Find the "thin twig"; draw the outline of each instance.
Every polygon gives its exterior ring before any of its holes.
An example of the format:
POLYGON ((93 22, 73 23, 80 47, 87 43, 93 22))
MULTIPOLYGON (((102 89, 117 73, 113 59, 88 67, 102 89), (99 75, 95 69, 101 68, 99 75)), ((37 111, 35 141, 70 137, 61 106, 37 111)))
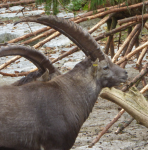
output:
MULTIPOLYGON (((28 22, 26 22, 32 34, 35 34, 33 33, 31 28, 28 22)), ((24 11, 25 7, 20 10, 22 13, 25 18, 24 12, 23 14, 23 9, 24 11)), ((34 36, 35 36, 36 35, 34 35, 34 36)))

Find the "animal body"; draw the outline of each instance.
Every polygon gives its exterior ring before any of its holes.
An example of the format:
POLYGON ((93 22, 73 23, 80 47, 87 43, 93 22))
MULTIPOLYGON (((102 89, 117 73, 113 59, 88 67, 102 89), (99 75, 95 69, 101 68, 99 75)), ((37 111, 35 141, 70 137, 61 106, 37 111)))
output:
POLYGON ((82 125, 88 117, 97 99, 100 92, 103 87, 111 87, 126 81, 127 77, 127 71, 112 63, 110 59, 103 53, 97 43, 87 32, 83 30, 77 25, 70 21, 65 20, 65 19, 52 16, 46 17, 28 18, 22 21, 32 21, 44 24, 49 25, 64 34, 80 47, 87 56, 87 58, 79 63, 70 71, 65 74, 55 76, 51 80, 43 82, 41 81, 36 81, 17 86, 12 85, 0 87, 0 150, 4 149, 17 150, 40 150, 41 148, 45 150, 69 150, 73 145, 82 125))

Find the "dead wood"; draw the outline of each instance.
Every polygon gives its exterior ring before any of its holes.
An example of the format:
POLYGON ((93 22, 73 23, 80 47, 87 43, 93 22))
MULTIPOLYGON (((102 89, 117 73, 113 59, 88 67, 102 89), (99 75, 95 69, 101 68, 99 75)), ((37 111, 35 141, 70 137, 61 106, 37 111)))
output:
POLYGON ((114 40, 113 37, 110 43, 110 53, 112 59, 115 53, 114 52, 114 40))
MULTIPOLYGON (((122 54, 120 55, 123 56, 124 56, 128 46, 130 45, 128 44, 123 50, 122 54)), ((129 27, 128 30, 128 37, 132 31, 132 27, 129 27)))
POLYGON ((110 44, 112 39, 114 38, 110 35, 107 40, 106 45, 104 50, 105 54, 107 54, 108 56, 110 44))
MULTIPOLYGON (((121 132, 128 126, 129 126, 134 119, 135 118, 132 118, 128 121, 126 121, 122 124, 121 124, 120 128, 119 126, 115 132, 115 134, 117 134, 121 132)), ((144 87, 140 92, 143 93, 147 90, 148 90, 148 88, 146 86, 146 82, 144 76, 143 76, 137 81, 135 87, 138 87, 136 85, 139 84, 140 80, 141 80, 144 87)))
POLYGON ((102 19, 102 20, 99 21, 99 23, 97 23, 94 27, 89 30, 90 35, 92 33, 97 29, 103 24, 115 15, 115 13, 112 13, 110 14, 102 19))
POLYGON ((143 59, 146 53, 147 53, 148 47, 145 47, 142 51, 136 63, 136 67, 138 68, 140 66, 143 59))
POLYGON ((96 41, 100 40, 110 35, 112 35, 118 32, 126 30, 127 28, 132 26, 138 23, 135 22, 130 22, 128 23, 116 28, 117 29, 110 30, 112 31, 106 32, 101 34, 95 38, 96 41))
POLYGON ((100 132, 96 138, 97 139, 94 139, 90 145, 87 147, 91 148, 95 145, 106 132, 117 120, 121 117, 124 112, 124 110, 123 110, 119 112, 117 116, 115 116, 111 122, 100 132))
MULTIPOLYGON (((113 35, 109 35, 111 36, 110 47, 110 53, 112 59, 114 55, 114 44, 113 35)), ((116 28, 117 22, 117 18, 116 17, 112 17, 112 22, 110 30, 111 28, 111 30, 116 28)))
MULTIPOLYGON (((108 56, 109 50, 111 39, 112 36, 110 36, 112 35, 108 36, 105 48, 104 49, 105 54, 107 54, 108 56)), ((112 20, 110 18, 107 22, 107 28, 109 32, 111 29, 112 20)))
MULTIPOLYGON (((76 19, 76 23, 78 23, 84 21, 93 19, 98 18, 100 18, 112 13, 121 12, 123 11, 132 9, 142 7, 143 5, 143 3, 142 3, 138 3, 138 4, 131 5, 127 7, 128 6, 123 7, 110 9, 100 13, 98 13, 94 15, 81 18, 77 20, 76 19)), ((145 5, 148 5, 148 1, 147 1, 145 2, 144 3, 145 5)))
POLYGON ((147 20, 148 18, 148 14, 143 14, 145 15, 137 15, 133 17, 126 18, 121 20, 118 20, 118 24, 120 25, 124 23, 136 21, 137 22, 139 22, 143 20, 147 20))
MULTIPOLYGON (((138 123, 144 125, 146 127, 148 127, 148 103, 143 95, 141 91, 140 91, 135 87, 131 87, 133 88, 130 88, 129 92, 125 93, 121 91, 114 88, 108 89, 110 88, 104 88, 100 94, 101 97, 113 102, 125 109, 132 117, 136 119, 138 123)), ((143 89, 142 91, 144 91, 143 89)), ((146 88, 147 90, 147 87, 146 88)))
MULTIPOLYGON (((123 3, 122 3, 119 5, 117 5, 109 7, 101 8, 96 10, 95 13, 99 13, 103 12, 107 10, 114 9, 116 8, 125 6, 125 2, 123 3)), ((85 16, 90 16, 94 14, 94 11, 90 11, 88 12, 84 13, 86 14, 80 15, 80 18, 87 17, 85 16)))
POLYGON ((148 42, 145 42, 145 43, 141 45, 131 52, 122 58, 118 61, 115 63, 118 65, 120 65, 122 62, 127 61, 134 55, 139 52, 143 50, 142 49, 148 46, 148 42))
POLYGON ((27 34, 12 40, 8 41, 8 43, 13 43, 18 42, 25 39, 33 36, 41 33, 50 29, 52 28, 49 27, 45 27, 32 33, 27 34))
POLYGON ((116 53, 113 58, 112 61, 112 62, 116 63, 114 62, 116 61, 123 50, 129 43, 133 37, 139 29, 141 27, 141 23, 139 24, 137 24, 129 35, 126 39, 122 45, 116 53))
POLYGON ((126 91, 136 83, 137 81, 142 79, 142 77, 144 77, 148 72, 148 63, 146 63, 141 71, 130 83, 126 84, 122 90, 124 93, 126 91))
POLYGON ((134 118, 129 119, 131 120, 126 121, 122 124, 121 124, 120 128, 119 126, 118 128, 115 132, 115 134, 118 134, 122 132, 120 131, 122 131, 128 126, 129 126, 134 119, 134 118))
MULTIPOLYGON (((131 40, 125 53, 123 56, 125 56, 131 52, 134 45, 135 45, 135 41, 136 42, 139 35, 141 31, 141 29, 139 29, 131 40)), ((125 67, 127 63, 127 61, 124 61, 120 66, 120 67, 125 68, 125 67)))
MULTIPOLYGON (((55 34, 50 36, 44 40, 40 42, 33 46, 34 48, 38 48, 39 47, 46 43, 47 41, 54 38, 56 34, 58 36, 60 33, 57 31, 55 34)), ((13 62, 19 59, 20 58, 22 57, 20 56, 17 56, 13 57, 13 58, 9 60, 5 63, 0 66, 0 70, 1 70, 13 62)))
POLYGON ((148 91, 148 84, 139 92, 144 93, 147 91, 148 91))
POLYGON ((121 43, 121 30, 119 33, 118 45, 118 49, 119 51, 119 47, 121 43))
POLYGON ((52 63, 54 63, 69 55, 70 55, 79 50, 80 49, 76 46, 71 49, 71 50, 64 53, 58 57, 52 60, 52 63))
POLYGON ((36 1, 34 0, 20 0, 22 1, 8 3, 6 4, 0 4, 0 8, 2 8, 6 7, 6 8, 19 5, 23 5, 33 3, 36 1))
POLYGON ((20 56, 16 56, 6 62, 4 64, 0 65, 0 70, 1 70, 13 62, 19 59, 20 58, 22 57, 20 56))
POLYGON ((56 31, 56 32, 42 41, 33 46, 35 48, 41 47, 42 46, 46 43, 53 39, 61 34, 60 32, 56 31))
POLYGON ((0 71, 0 74, 4 76, 19 77, 17 76, 25 76, 31 72, 16 73, 15 74, 5 73, 0 71))
POLYGON ((99 13, 95 15, 88 17, 87 18, 91 19, 89 18, 93 19, 102 17, 112 13, 125 11, 128 10, 137 8, 142 7, 144 6, 142 5, 148 5, 148 1, 147 1, 140 3, 128 6, 127 8, 127 6, 118 8, 115 8, 110 10, 104 11, 106 12, 99 13))
POLYGON ((18 1, 20 0, 2 0, 3 3, 12 2, 18 1))
POLYGON ((54 33, 56 30, 52 29, 50 30, 49 30, 37 36, 35 36, 35 37, 21 43, 22 44, 28 44, 32 42, 41 38, 46 37, 54 33))
MULTIPOLYGON (((110 35, 107 40, 106 47, 105 48, 105 52, 108 56, 109 48, 110 48, 111 59, 114 55, 114 46, 113 35, 110 35)), ((110 19, 107 23, 108 23, 108 30, 111 30, 115 28, 117 24, 117 19, 114 17, 113 16, 111 21, 110 19)))
POLYGON ((148 23, 145 23, 144 27, 148 30, 148 23))

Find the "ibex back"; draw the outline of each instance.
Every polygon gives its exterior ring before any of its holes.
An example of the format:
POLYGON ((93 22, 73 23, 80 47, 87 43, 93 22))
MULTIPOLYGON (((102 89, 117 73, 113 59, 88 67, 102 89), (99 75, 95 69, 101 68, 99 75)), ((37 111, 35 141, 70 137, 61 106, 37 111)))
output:
POLYGON ((75 43, 79 46, 88 57, 84 60, 76 65, 71 71, 63 75, 59 75, 51 80, 46 82, 41 82, 37 81, 19 86, 4 86, 0 88, 0 93, 1 97, 0 104, 0 149, 5 148, 10 148, 16 150, 40 150, 42 146, 46 150, 69 150, 73 145, 82 125, 88 117, 95 103, 102 88, 107 86, 109 87, 117 85, 122 82, 125 82, 127 78, 127 71, 112 63, 108 57, 104 55, 96 41, 86 32, 81 29, 78 25, 60 18, 50 16, 48 17, 41 17, 30 20, 33 21, 48 25, 58 30, 70 38, 75 43), (77 35, 72 33, 77 32, 77 35))

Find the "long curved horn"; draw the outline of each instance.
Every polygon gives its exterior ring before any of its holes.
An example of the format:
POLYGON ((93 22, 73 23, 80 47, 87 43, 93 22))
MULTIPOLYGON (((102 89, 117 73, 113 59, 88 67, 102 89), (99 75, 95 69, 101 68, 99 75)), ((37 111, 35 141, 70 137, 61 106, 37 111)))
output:
POLYGON ((49 26, 55 29, 63 34, 73 41, 86 55, 91 57, 91 60, 95 61, 98 57, 100 61, 105 59, 105 55, 104 54, 101 50, 99 45, 91 35, 86 31, 81 28, 82 27, 73 22, 60 17, 59 18, 55 16, 35 16, 33 17, 29 17, 25 18, 21 21, 14 23, 16 24, 20 22, 36 22, 45 25, 49 26))
POLYGON ((58 70, 54 67, 48 58, 40 52, 29 46, 25 46, 17 44, 9 44, 6 46, 2 46, 0 49, 0 57, 12 55, 20 55, 28 59, 29 60, 41 70, 39 71, 45 72, 47 68, 49 70, 49 74, 53 73, 58 70))

